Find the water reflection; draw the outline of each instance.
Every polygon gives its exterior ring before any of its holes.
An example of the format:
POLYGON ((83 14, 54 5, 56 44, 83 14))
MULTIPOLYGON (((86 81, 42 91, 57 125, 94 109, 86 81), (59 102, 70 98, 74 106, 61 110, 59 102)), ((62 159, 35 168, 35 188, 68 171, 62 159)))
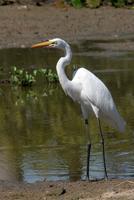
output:
MULTIPOLYGON (((25 89, 12 87, 8 85, 1 85, 0 90, 0 117, 1 121, 0 126, 0 180, 23 181, 33 182, 37 180, 68 180, 76 180, 85 178, 86 164, 86 137, 84 133, 84 127, 79 106, 74 104, 70 99, 65 96, 61 88, 58 84, 54 85, 47 85, 42 82, 33 87, 25 89)), ((123 56, 118 52, 111 54, 102 55, 102 50, 100 51, 95 48, 90 53, 85 46, 86 55, 82 54, 84 47, 82 43, 80 46, 74 47, 74 56, 72 64, 68 71, 68 76, 70 76, 73 63, 80 65, 87 66, 99 77, 103 80, 111 91, 119 110, 122 114, 127 122, 127 129, 125 134, 121 134, 103 124, 103 129, 105 133, 107 157, 108 173, 110 177, 127 178, 133 177, 134 171, 134 151, 133 147, 134 143, 134 87, 133 74, 134 76, 133 63, 133 53, 127 53, 123 56)), ((29 49, 10 49, 8 50, 1 50, 0 59, 1 66, 5 67, 1 72, 1 76, 5 77, 9 70, 9 65, 14 65, 28 67, 40 67, 44 66, 49 67, 54 67, 58 57, 63 53, 47 50, 32 51, 29 49)), ((97 178, 103 177, 103 167, 101 147, 96 120, 93 118, 90 122, 90 127, 93 146, 91 157, 91 176, 97 178)))

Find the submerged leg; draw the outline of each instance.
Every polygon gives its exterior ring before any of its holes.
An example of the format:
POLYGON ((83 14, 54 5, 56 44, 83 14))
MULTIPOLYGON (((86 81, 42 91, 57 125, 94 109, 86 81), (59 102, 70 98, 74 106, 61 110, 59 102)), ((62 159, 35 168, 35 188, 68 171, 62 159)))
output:
POLYGON ((85 122, 86 128, 86 132, 88 140, 87 147, 87 175, 86 173, 88 181, 89 179, 89 170, 90 164, 89 166, 90 161, 90 157, 91 147, 91 143, 88 127, 89 129, 88 125, 88 121, 86 118, 85 122))
POLYGON ((99 129, 100 131, 101 138, 103 150, 103 158, 104 168, 105 174, 105 178, 108 179, 107 171, 106 166, 105 152, 105 148, 104 139, 101 126, 100 119, 98 118, 99 129))

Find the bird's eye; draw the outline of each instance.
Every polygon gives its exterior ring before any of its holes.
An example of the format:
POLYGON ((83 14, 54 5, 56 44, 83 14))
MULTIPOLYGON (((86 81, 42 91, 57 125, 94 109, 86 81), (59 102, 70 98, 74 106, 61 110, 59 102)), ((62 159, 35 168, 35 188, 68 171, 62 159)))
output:
POLYGON ((52 47, 56 46, 57 43, 56 42, 52 42, 51 45, 52 47))
POLYGON ((57 42, 55 40, 54 45, 57 45, 57 42))

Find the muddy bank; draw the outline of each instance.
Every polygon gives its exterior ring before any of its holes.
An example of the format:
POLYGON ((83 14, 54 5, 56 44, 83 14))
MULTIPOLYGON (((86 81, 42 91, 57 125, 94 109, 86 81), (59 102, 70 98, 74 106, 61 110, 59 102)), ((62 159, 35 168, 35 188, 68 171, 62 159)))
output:
POLYGON ((129 47, 129 45, 133 46, 134 20, 134 10, 124 9, 116 9, 112 7, 102 7, 98 9, 87 9, 89 8, 76 9, 72 7, 67 7, 61 8, 47 4, 41 7, 33 6, 22 5, 8 6, 0 6, 0 48, 15 47, 26 47, 38 41, 42 40, 45 38, 61 37, 69 42, 77 43, 79 40, 94 39, 100 39, 115 38, 122 37, 128 39, 128 42, 127 46, 129 47), (130 37, 132 41, 129 41, 130 37))
POLYGON ((73 182, 47 182, 31 184, 13 184, 1 183, 0 186, 0 192, 1 196, 0 199, 4 200, 8 199, 9 200, 13 200, 17 199, 22 200, 26 199, 31 200, 58 200, 62 199, 69 200, 101 200, 133 200, 134 198, 134 182, 132 181, 127 181, 114 180, 110 181, 106 181, 90 182, 85 181, 73 182))

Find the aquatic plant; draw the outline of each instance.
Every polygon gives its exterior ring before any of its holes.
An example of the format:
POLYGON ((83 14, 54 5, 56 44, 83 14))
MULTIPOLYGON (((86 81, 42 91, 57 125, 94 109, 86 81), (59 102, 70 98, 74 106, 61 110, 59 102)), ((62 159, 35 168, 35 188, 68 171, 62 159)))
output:
POLYGON ((20 69, 15 66, 13 67, 12 68, 10 80, 12 84, 24 86, 30 86, 36 81, 34 75, 33 75, 24 69, 20 69))
POLYGON ((26 70, 27 69, 22 69, 15 66, 13 66, 11 71, 10 74, 10 80, 11 84, 15 85, 26 86, 30 86, 42 77, 42 79, 49 83, 57 82, 58 81, 58 77, 56 73, 51 70, 53 69, 41 68, 32 70, 31 72, 26 70))
POLYGON ((50 83, 55 82, 59 81, 58 80, 58 76, 55 71, 54 73, 52 70, 52 69, 45 68, 41 68, 39 69, 35 69, 33 72, 33 74, 37 77, 38 77, 42 76, 44 80, 50 83))

